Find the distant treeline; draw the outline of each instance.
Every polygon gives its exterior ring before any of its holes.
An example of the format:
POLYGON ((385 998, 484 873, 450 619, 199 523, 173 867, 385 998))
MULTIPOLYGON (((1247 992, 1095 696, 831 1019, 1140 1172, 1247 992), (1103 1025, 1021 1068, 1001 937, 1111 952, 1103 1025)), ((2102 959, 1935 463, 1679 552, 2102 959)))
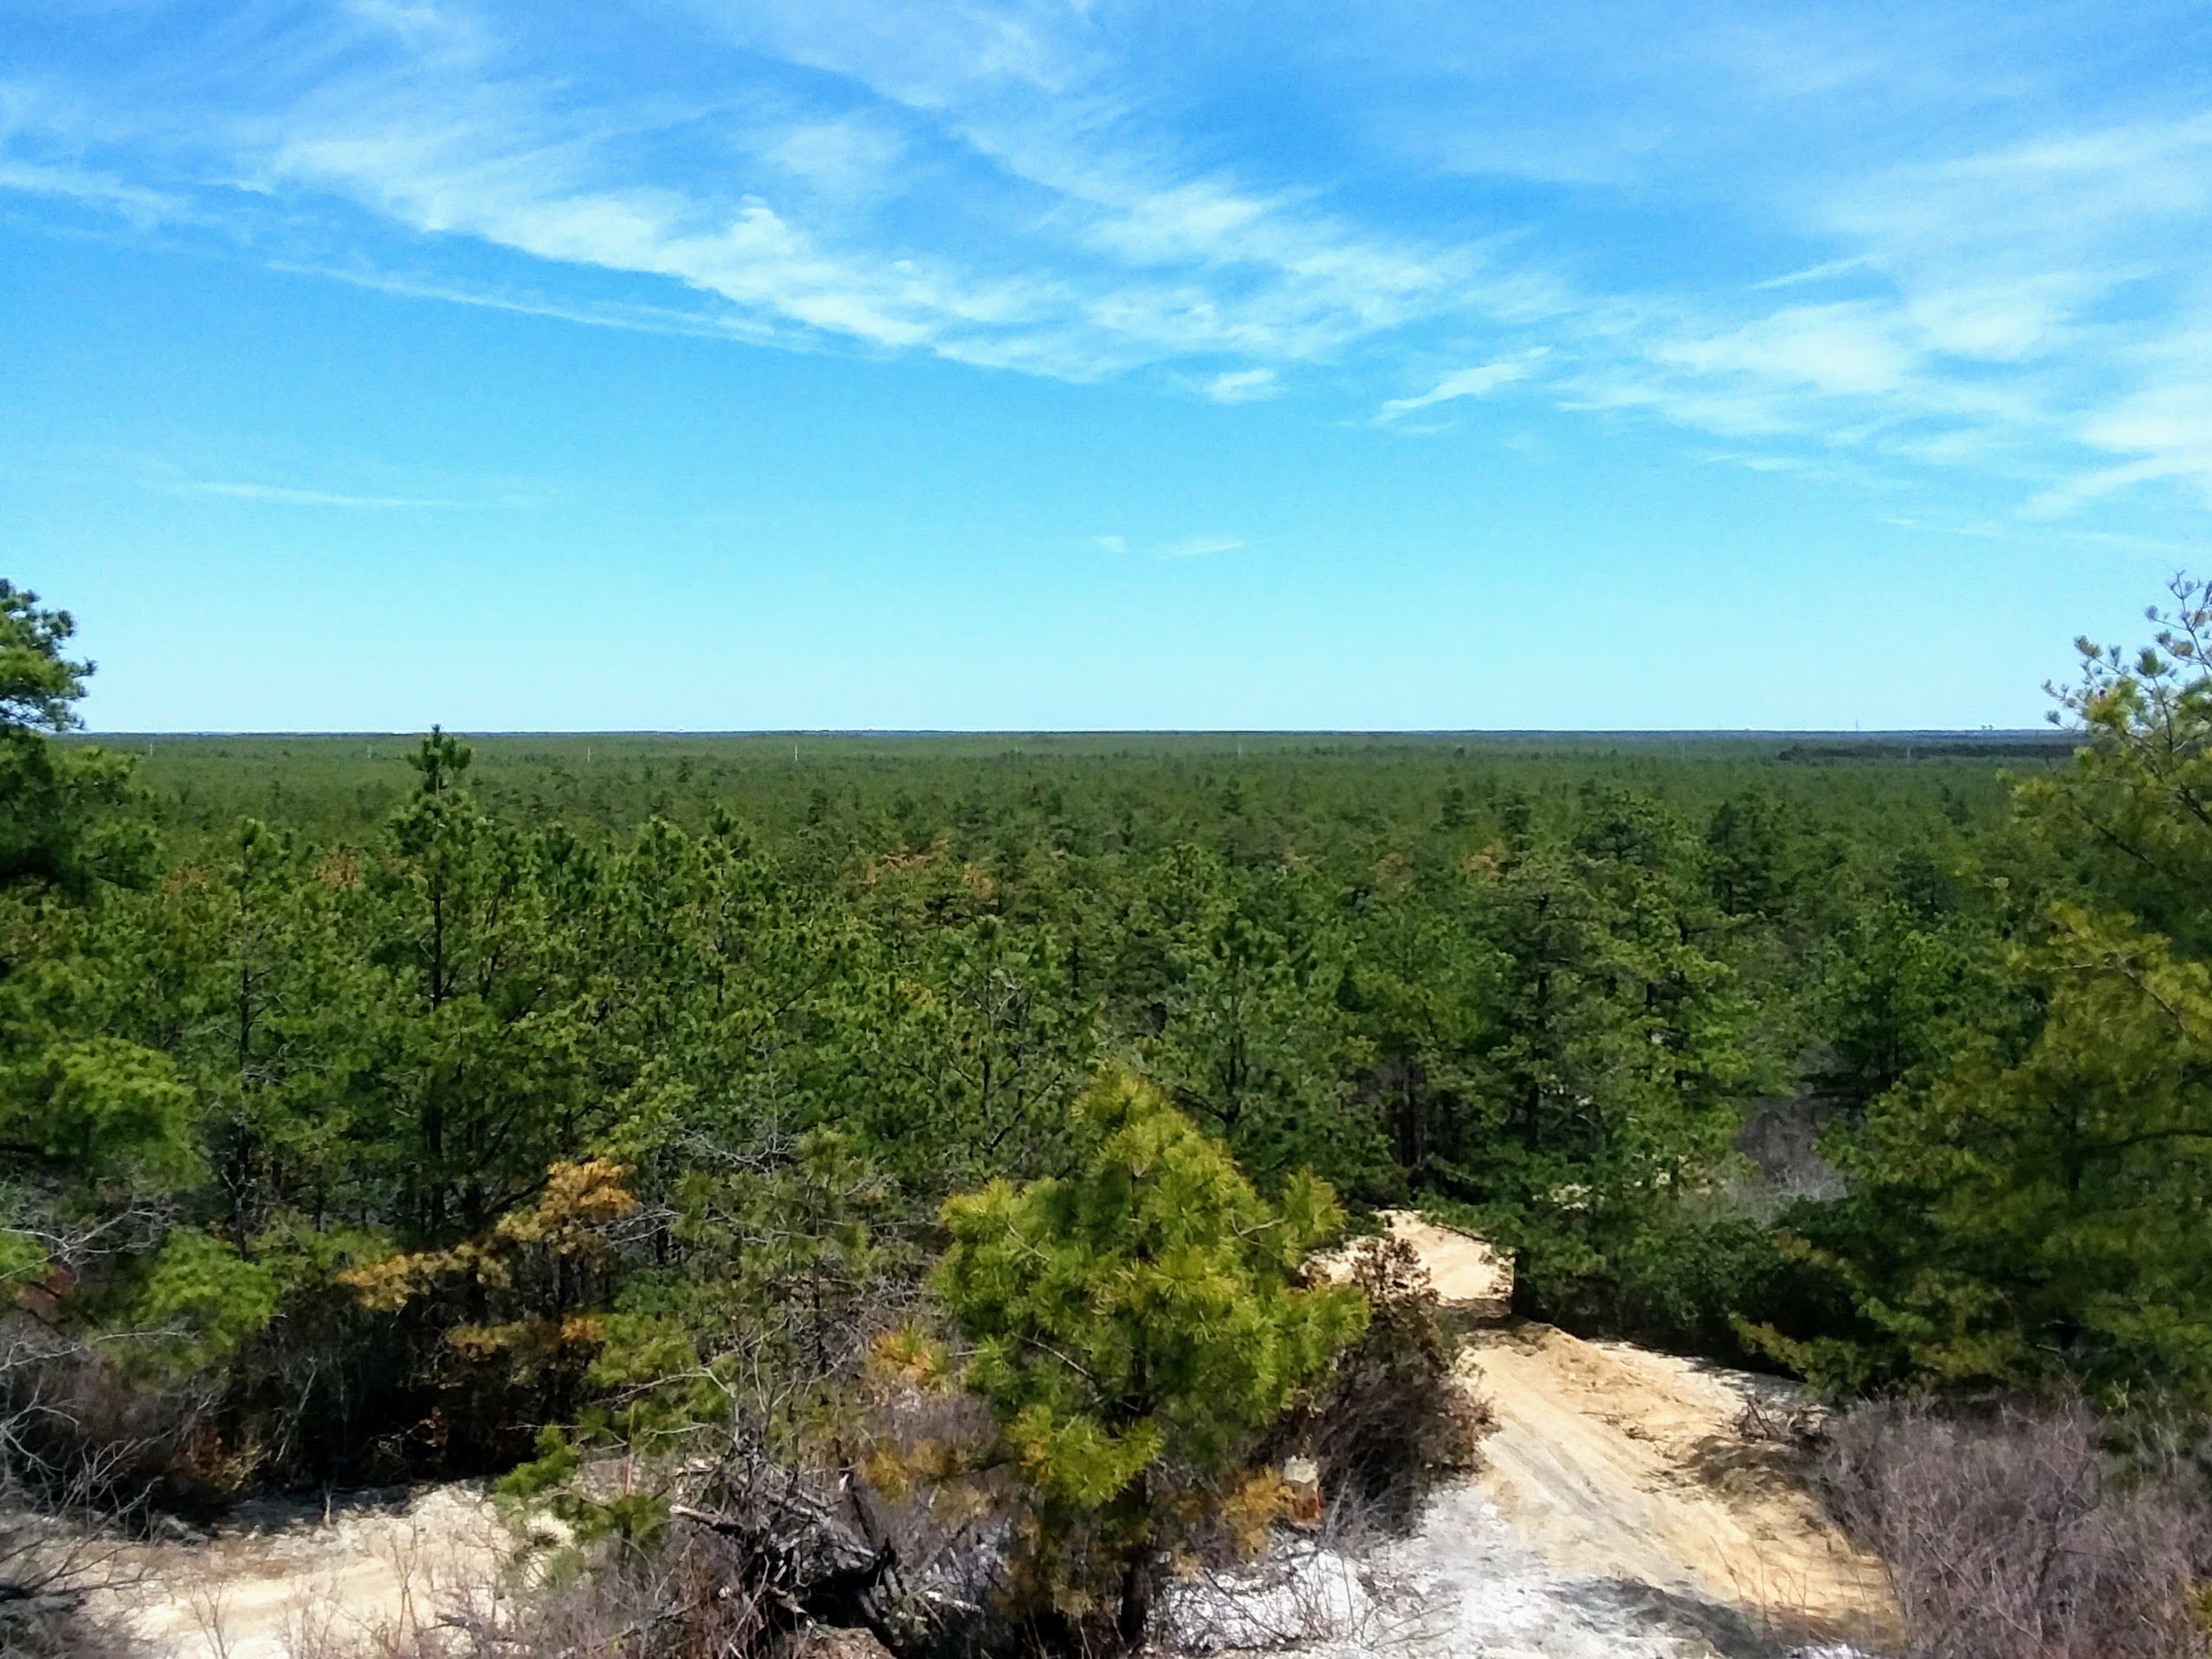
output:
MULTIPOLYGON (((1763 787, 1821 818, 1932 800, 1953 813, 1994 816, 2003 803, 2002 765, 2062 761, 2076 739, 2055 733, 1895 734, 1580 733, 1478 734, 532 734, 472 736, 471 790, 489 807, 614 830, 654 813, 696 824, 717 804, 775 832, 833 819, 861 834, 947 828, 982 798, 996 817, 1018 816, 1028 799, 1057 791, 1090 810, 1114 804, 1124 825, 1151 842, 1210 836, 1219 830, 1217 792, 1233 784, 1258 814, 1287 830, 1308 825, 1330 841, 1363 820, 1417 830, 1454 790, 1471 810, 1512 795, 1564 796, 1593 781, 1627 786, 1695 809, 1747 787, 1763 787), (1855 763, 1833 778, 1794 764, 1808 760, 1855 763)), ((414 737, 373 735, 107 736, 96 744, 136 758, 155 819, 180 831, 217 830, 249 813, 321 831, 363 834, 403 802, 411 784, 402 761, 414 737)))

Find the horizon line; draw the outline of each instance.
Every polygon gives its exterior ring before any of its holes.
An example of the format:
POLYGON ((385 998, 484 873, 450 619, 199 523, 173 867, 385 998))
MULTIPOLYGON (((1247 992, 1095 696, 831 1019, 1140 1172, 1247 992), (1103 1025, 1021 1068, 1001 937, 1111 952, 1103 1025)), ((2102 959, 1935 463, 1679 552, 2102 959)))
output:
MULTIPOLYGON (((746 739, 1003 737, 1007 738, 1155 737, 1375 738, 1434 739, 1577 737, 1879 738, 1933 737, 1978 739, 2064 738, 2073 733, 2055 726, 1795 727, 1719 726, 1555 727, 1070 727, 482 728, 439 726, 451 736, 480 738, 596 739, 649 738, 746 739)), ((411 726, 389 728, 211 728, 77 730, 55 734, 64 740, 86 742, 191 739, 275 739, 405 738, 427 734, 430 726, 411 726)))

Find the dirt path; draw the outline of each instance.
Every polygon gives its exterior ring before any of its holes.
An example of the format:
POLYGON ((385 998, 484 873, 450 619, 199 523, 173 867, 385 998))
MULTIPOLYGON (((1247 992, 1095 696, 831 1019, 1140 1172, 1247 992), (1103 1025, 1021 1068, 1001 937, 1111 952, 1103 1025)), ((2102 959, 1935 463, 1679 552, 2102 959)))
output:
POLYGON ((1777 1449, 1747 1436, 1738 1425, 1747 1403, 1783 1406, 1795 1393, 1786 1382, 1613 1342, 1585 1341, 1549 1326, 1502 1318, 1511 1294, 1512 1267, 1484 1242, 1402 1212, 1387 1217, 1393 1233, 1413 1244, 1464 1335, 1461 1365, 1469 1386, 1487 1398, 1496 1419, 1477 1486, 1519 1540, 1556 1569, 1648 1594, 1691 1612, 1710 1608, 1724 1625, 1841 1638, 1878 1638, 1890 1623, 1889 1600, 1879 1565, 1846 1541, 1777 1449))
POLYGON ((519 1546, 477 1484, 459 1484, 349 1497, 329 1510, 275 1501, 247 1506, 215 1538, 198 1545, 162 1544, 125 1553, 115 1565, 143 1574, 142 1582, 115 1598, 162 1659, 306 1659, 354 1652, 375 1637, 410 1630, 434 1620, 446 1598, 483 1593, 519 1546))
POLYGON ((1490 1400, 1498 1426, 1486 1443, 1482 1488, 1530 1545, 1561 1566, 1743 1611, 1753 1622, 1840 1637, 1878 1636, 1887 1620, 1886 1592, 1879 1565, 1847 1543, 1776 1450, 1746 1436, 1737 1424, 1748 1401, 1778 1404, 1787 1387, 1771 1380, 1620 1344, 1584 1341, 1548 1326, 1524 1322, 1472 1331, 1462 1355, 1469 1382, 1490 1400))

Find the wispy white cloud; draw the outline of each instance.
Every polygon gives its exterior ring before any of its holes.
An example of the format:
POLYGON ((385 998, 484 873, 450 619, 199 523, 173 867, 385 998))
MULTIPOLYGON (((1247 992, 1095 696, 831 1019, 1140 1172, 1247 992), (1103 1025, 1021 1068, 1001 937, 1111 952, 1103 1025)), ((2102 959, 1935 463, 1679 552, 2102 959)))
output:
POLYGON ((152 223, 181 216, 189 210, 186 199, 174 193, 139 185, 108 174, 68 165, 54 165, 12 158, 0 149, 0 192, 12 191, 63 198, 90 206, 113 210, 141 222, 152 223))
POLYGON ((455 280, 430 280, 355 262, 338 264, 275 260, 270 269, 338 282, 394 297, 452 304, 595 327, 774 345, 786 343, 773 327, 732 312, 718 313, 682 306, 656 306, 620 301, 564 300, 534 290, 509 290, 455 280))
POLYGON ((2024 523, 2017 515, 1945 520, 1905 515, 1883 515, 1879 522, 1916 533, 2013 545, 2027 543, 2069 547, 2086 547, 2185 560, 2202 552, 2201 544, 2167 537, 2102 530, 2078 526, 2031 520, 2024 523))
POLYGON ((352 509, 456 509, 473 505, 459 500, 433 497, 341 492, 247 481, 213 480, 188 480, 176 487, 185 493, 278 505, 352 509))
POLYGON ((1844 278, 1858 276, 1872 269, 1866 256, 1859 255, 1827 261, 1747 283, 1744 291, 1752 294, 1829 284, 1844 278))
POLYGON ((0 82, 0 190, 213 235, 244 255, 388 292, 607 326, 942 359, 1074 381, 1140 374, 1227 405, 1297 394, 1405 429, 1418 412, 1512 391, 1574 411, 1681 428, 1743 465, 1836 467, 1844 456, 1993 481, 2038 514, 2081 514, 2162 489, 2194 500, 2211 487, 2200 362, 2174 355, 2212 316, 2201 249, 2212 242, 2212 109, 2179 64, 2144 68, 2141 36, 2193 26, 2175 0, 2150 0, 2127 30, 2072 0, 2039 0, 2006 32, 1942 0, 1879 28, 1843 10, 1675 16, 1622 7, 1601 43, 1570 20, 1384 9, 1315 30, 1255 27, 1229 48, 1201 33, 1156 40, 1173 19, 1057 0, 982 0, 948 10, 859 0, 676 0, 650 13, 656 51, 635 61, 514 0, 302 0, 229 18, 219 49, 153 55, 104 14, 86 23, 113 58, 22 63, 0 82), (1263 123, 1287 109, 1311 142, 1281 145, 1263 123))
POLYGON ((1898 339, 1892 320, 1880 307, 1855 304, 1786 308, 1721 334, 1663 343, 1653 352, 1658 361, 1701 376, 1805 387, 1831 396, 1871 396, 1898 392, 1916 369, 1912 349, 1898 339))
POLYGON ((601 183, 591 148, 560 138, 502 98, 436 119, 410 102, 346 111, 320 129, 290 135, 267 163, 273 181, 341 192, 427 235, 471 236, 539 260, 666 279, 728 303, 745 317, 838 336, 889 350, 933 346, 955 354, 964 332, 1007 323, 1032 306, 1022 282, 973 282, 918 261, 853 257, 828 247, 757 196, 743 195, 727 203, 699 200, 663 186, 601 183))
POLYGON ((2206 505, 2212 506, 2212 380, 2193 378, 2169 381, 2137 391, 2093 412, 2082 423, 2081 437, 2089 447, 2120 459, 2080 471, 2033 496, 2026 509, 2033 517, 2061 517, 2112 494, 2152 481, 2176 481, 2192 488, 2206 505))
POLYGON ((901 186, 900 171, 910 148, 905 135, 891 123, 852 111, 831 116, 815 117, 801 113, 763 126, 758 152, 785 176, 844 203, 896 194, 901 186))
POLYGON ((1385 401, 1375 416, 1376 422, 1387 423, 1411 413, 1457 399, 1485 397, 1536 375, 1544 358, 1550 354, 1550 347, 1536 347, 1448 374, 1425 392, 1385 401))
POLYGON ((1196 384, 1202 395, 1217 403, 1233 404, 1269 399, 1281 395, 1284 389, 1277 371, 1266 367, 1220 372, 1203 378, 1196 384))
POLYGON ((1111 555, 1179 558, 1201 557, 1245 550, 1252 545, 1242 538, 1223 535, 1194 535, 1150 544, 1133 544, 1128 537, 1118 533, 1097 535, 1090 539, 1090 545, 1111 555))
POLYGON ((1790 474, 1814 474, 1822 470, 1817 463, 1801 455, 1754 450, 1719 450, 1708 453, 1700 458, 1710 464, 1738 467, 1756 472, 1790 474))
POLYGON ((479 58, 494 46, 490 35, 465 8, 449 0, 342 0, 340 10, 372 30, 386 32, 418 54, 450 61, 462 61, 479 58))
POLYGON ((732 62, 736 81, 708 96, 626 107, 603 86, 467 57, 459 69, 422 42, 454 35, 454 8, 363 0, 383 33, 416 48, 398 61, 318 81, 295 100, 236 123, 236 171, 274 197, 334 194, 425 236, 469 239, 536 260, 668 281, 796 345, 823 338, 1076 378, 1230 352, 1257 361, 1215 378, 1223 397, 1252 398, 1282 366, 1329 358, 1411 324, 1483 307, 1530 312, 1556 302, 1543 276, 1465 236, 1444 242, 1359 225, 1303 188, 1252 188, 1221 165, 1190 166, 1177 139, 1132 117, 1122 87, 1127 64, 1096 61, 1056 6, 991 6, 907 27, 863 4, 698 10, 737 41, 839 78, 842 100, 785 86, 751 96, 760 66, 732 62), (690 149, 727 107, 732 137, 717 165, 669 167, 668 152, 690 149), (910 190, 925 180, 941 192, 925 222, 912 214, 910 190))

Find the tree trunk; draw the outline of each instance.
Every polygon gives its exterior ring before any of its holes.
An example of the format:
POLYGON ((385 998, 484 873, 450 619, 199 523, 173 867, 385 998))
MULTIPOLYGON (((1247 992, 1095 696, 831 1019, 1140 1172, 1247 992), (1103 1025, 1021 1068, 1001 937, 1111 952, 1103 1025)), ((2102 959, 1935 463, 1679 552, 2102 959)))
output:
POLYGON ((1148 1540, 1134 1547, 1124 1570, 1116 1624, 1116 1637, 1122 1651, 1135 1652, 1142 1647, 1151 1620, 1159 1575, 1158 1556, 1148 1540))

